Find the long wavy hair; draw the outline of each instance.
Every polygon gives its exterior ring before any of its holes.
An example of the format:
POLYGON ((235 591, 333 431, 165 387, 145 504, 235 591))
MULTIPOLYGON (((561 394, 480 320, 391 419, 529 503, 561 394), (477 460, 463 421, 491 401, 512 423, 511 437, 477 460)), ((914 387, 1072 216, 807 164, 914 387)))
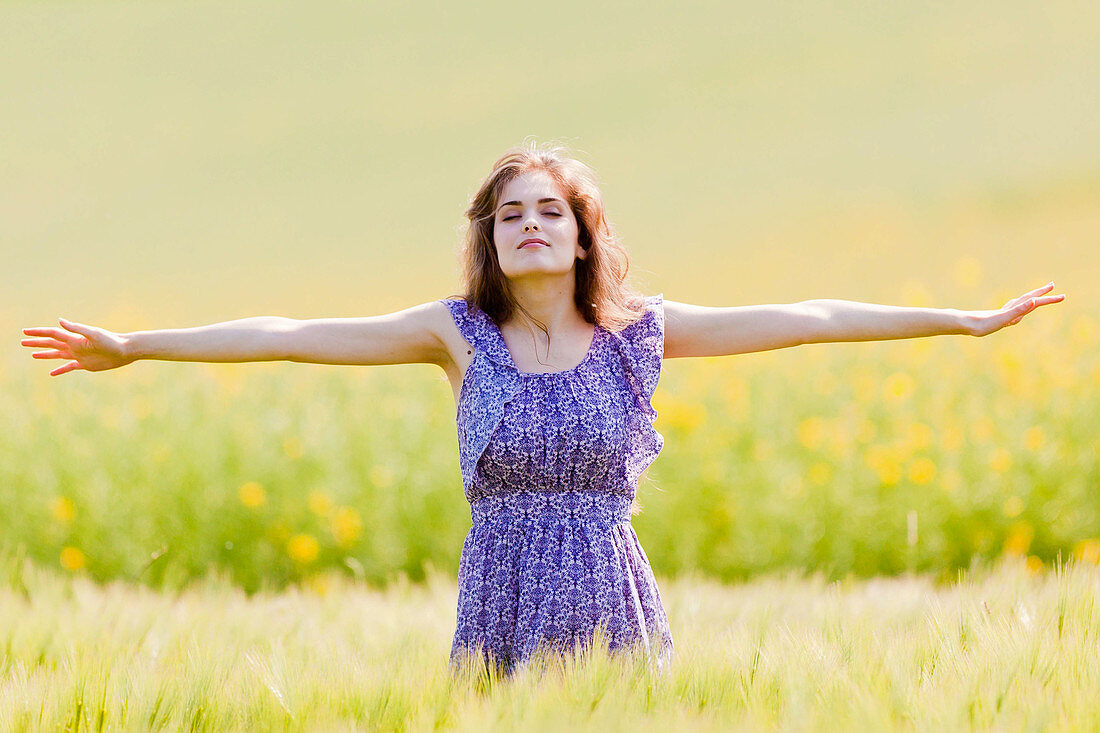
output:
POLYGON ((490 173, 476 192, 465 213, 468 223, 460 258, 465 300, 483 311, 499 325, 508 321, 517 310, 522 312, 549 337, 548 330, 518 303, 500 266, 493 237, 495 214, 502 193, 507 184, 521 174, 534 170, 545 171, 558 184, 578 223, 578 243, 588 254, 575 260, 575 304, 587 322, 597 324, 609 331, 618 331, 639 319, 644 311, 644 296, 627 283, 629 256, 607 216, 595 171, 572 154, 565 145, 557 142, 538 143, 528 137, 522 144, 510 149, 495 162, 490 173))

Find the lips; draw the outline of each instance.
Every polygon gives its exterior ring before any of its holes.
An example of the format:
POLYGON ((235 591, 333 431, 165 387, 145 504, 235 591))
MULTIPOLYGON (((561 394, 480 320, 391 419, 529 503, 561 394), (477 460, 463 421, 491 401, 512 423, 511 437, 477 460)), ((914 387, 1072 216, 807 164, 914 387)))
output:
POLYGON ((548 246, 548 244, 543 240, 536 238, 530 238, 521 242, 520 248, 523 248, 530 244, 539 244, 543 246, 548 246))

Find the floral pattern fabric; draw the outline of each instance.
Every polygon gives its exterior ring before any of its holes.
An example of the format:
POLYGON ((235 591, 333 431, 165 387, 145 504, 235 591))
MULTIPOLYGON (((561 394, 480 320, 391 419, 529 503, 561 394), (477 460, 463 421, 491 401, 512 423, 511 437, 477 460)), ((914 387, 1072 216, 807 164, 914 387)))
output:
POLYGON ((451 652, 452 664, 472 652, 507 673, 524 663, 540 646, 568 649, 587 644, 599 626, 610 650, 642 647, 658 667, 670 659, 674 643, 650 564, 630 523, 630 509, 640 475, 656 458, 665 441, 653 424, 657 414, 650 403, 660 375, 664 338, 663 294, 646 297, 642 319, 615 333, 596 325, 592 343, 582 362, 572 369, 545 373, 519 372, 497 326, 488 315, 461 299, 443 299, 463 337, 474 348, 474 357, 463 378, 456 419, 462 480, 473 522, 461 551, 456 629, 451 652))

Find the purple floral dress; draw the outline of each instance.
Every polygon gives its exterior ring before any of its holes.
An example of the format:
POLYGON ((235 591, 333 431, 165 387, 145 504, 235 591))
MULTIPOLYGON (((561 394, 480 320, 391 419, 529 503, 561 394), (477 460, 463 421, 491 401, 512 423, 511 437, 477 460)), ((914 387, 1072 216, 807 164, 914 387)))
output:
POLYGON ((563 650, 585 645, 599 625, 610 649, 644 647, 652 663, 662 668, 673 652, 672 638, 652 570, 630 522, 630 509, 640 474, 654 461, 665 442, 652 423, 657 415, 650 401, 660 376, 664 338, 663 294, 647 297, 643 318, 616 333, 597 325, 590 349, 580 364, 569 370, 545 373, 519 372, 496 324, 482 311, 460 299, 444 299, 461 334, 475 351, 464 378, 456 417, 462 479, 473 522, 461 552, 456 628, 451 653, 452 665, 472 651, 507 674, 526 661, 540 645, 563 650))

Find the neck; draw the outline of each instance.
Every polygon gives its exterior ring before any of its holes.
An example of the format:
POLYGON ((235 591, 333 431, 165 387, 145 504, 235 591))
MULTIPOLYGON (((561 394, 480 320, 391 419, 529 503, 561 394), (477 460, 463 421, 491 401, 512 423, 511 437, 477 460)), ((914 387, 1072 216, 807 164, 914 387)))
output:
MULTIPOLYGON (((536 282, 520 280, 511 282, 510 287, 513 296, 533 318, 541 322, 551 334, 562 331, 566 331, 585 322, 583 316, 574 303, 575 285, 572 272, 567 278, 541 279, 536 282)), ((517 309, 510 320, 515 323, 537 330, 538 326, 523 312, 517 309)))

